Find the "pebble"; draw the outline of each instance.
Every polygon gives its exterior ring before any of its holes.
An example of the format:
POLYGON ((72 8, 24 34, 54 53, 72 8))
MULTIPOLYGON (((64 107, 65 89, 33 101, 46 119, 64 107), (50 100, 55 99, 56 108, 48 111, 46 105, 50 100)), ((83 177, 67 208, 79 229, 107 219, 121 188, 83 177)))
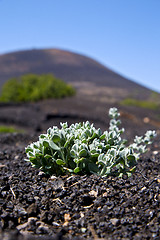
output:
POLYGON ((110 219, 111 223, 115 226, 118 225, 119 221, 120 223, 119 219, 115 218, 111 218, 113 219, 110 219))

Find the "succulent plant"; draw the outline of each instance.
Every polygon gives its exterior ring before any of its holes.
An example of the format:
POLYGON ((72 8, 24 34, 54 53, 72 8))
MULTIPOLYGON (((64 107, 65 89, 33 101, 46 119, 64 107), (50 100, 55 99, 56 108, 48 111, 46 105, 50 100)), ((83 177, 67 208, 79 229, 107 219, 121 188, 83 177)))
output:
POLYGON ((109 115, 111 119, 110 122, 109 130, 103 132, 99 129, 97 129, 88 121, 81 123, 75 123, 70 126, 66 123, 60 123, 61 127, 60 130, 56 125, 48 129, 46 134, 41 134, 38 141, 30 144, 26 147, 27 161, 31 162, 32 166, 40 169, 46 173, 52 175, 52 174, 59 175, 68 173, 81 174, 97 174, 102 176, 115 175, 122 177, 124 173, 130 176, 135 170, 137 161, 142 153, 143 153, 147 150, 146 146, 152 143, 152 139, 156 136, 156 132, 151 130, 147 131, 145 135, 140 137, 135 137, 133 144, 126 146, 127 142, 126 140, 121 138, 121 135, 124 131, 124 129, 118 129, 121 122, 118 118, 120 115, 116 107, 109 110, 109 115))

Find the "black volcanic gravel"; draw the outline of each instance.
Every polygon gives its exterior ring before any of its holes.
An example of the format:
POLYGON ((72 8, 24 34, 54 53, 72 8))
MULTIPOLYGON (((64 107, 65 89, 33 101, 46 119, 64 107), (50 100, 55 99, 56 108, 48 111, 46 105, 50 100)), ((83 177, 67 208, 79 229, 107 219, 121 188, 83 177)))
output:
POLYGON ((30 163, 23 160, 26 158, 24 147, 34 140, 35 137, 23 134, 8 134, 6 135, 0 135, 0 239, 5 240, 23 239, 27 240, 38 239, 48 240, 55 239, 92 239, 96 240, 101 239, 116 240, 121 239, 125 240, 136 239, 160 239, 160 210, 159 206, 160 200, 160 142, 156 140, 148 153, 139 160, 136 172, 129 178, 122 179, 110 177, 102 178, 96 175, 86 176, 77 176, 77 175, 58 177, 50 177, 31 167, 30 163))

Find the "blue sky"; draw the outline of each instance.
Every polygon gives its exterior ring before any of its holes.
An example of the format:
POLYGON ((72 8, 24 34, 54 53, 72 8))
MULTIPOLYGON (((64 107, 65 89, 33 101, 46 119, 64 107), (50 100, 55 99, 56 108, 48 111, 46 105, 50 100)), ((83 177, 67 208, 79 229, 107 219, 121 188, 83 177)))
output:
POLYGON ((160 92, 160 0, 69 0, 0 0, 0 54, 6 53, 12 51, 36 48, 58 48, 73 51, 93 58, 124 76, 128 78, 160 92))

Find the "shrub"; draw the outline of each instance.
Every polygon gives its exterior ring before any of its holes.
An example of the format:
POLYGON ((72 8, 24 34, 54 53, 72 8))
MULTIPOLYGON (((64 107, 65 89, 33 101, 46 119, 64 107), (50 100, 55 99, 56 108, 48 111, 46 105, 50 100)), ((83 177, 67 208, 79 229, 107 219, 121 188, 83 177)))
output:
POLYGON ((139 100, 131 98, 127 98, 121 101, 122 106, 123 105, 133 106, 149 109, 154 110, 158 109, 160 105, 159 104, 159 103, 152 101, 139 100))
POLYGON ((21 132, 21 131, 11 126, 8 126, 0 125, 0 133, 10 133, 21 132))
POLYGON ((0 101, 5 102, 23 102, 36 101, 45 99, 56 98, 61 98, 74 95, 75 94, 75 90, 71 85, 67 84, 63 81, 54 77, 54 76, 49 74, 47 75, 43 75, 27 74, 17 78, 13 78, 7 81, 3 86, 0 98, 0 101))
POLYGON ((39 141, 32 143, 26 147, 27 161, 31 162, 32 166, 39 168, 46 173, 51 175, 56 173, 56 175, 69 173, 82 174, 90 174, 94 173, 102 176, 115 175, 122 177, 123 174, 131 175, 131 173, 135 171, 136 163, 141 153, 146 152, 146 145, 151 143, 151 139, 156 135, 155 131, 147 131, 144 137, 135 137, 133 144, 126 146, 126 140, 122 139, 121 136, 125 129, 119 129, 120 120, 117 119, 119 114, 116 108, 110 108, 109 113, 111 118, 109 130, 102 133, 101 129, 96 129, 93 125, 88 122, 72 124, 69 128, 67 123, 61 123, 61 129, 55 126, 53 128, 49 128, 46 134, 40 134, 39 141))

